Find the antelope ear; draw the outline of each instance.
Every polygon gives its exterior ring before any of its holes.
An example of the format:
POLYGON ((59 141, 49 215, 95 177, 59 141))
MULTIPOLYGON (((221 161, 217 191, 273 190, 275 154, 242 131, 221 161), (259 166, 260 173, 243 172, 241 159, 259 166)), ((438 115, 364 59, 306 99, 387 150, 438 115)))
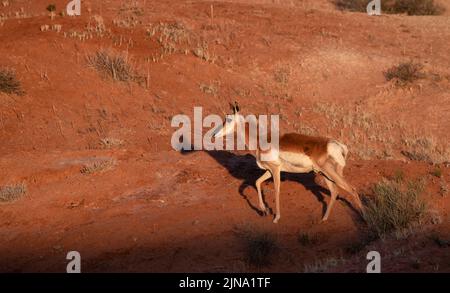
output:
POLYGON ((237 101, 235 101, 235 106, 234 106, 236 110, 236 114, 237 113, 241 110, 240 109, 239 105, 237 101))
POLYGON ((233 112, 234 115, 236 112, 236 110, 235 105, 234 105, 230 102, 229 104, 231 109, 233 112))

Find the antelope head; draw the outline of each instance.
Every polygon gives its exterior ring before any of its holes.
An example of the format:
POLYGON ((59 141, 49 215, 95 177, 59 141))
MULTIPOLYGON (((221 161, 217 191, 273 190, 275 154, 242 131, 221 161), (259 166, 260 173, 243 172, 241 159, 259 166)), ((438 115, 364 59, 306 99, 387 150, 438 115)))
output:
POLYGON ((223 137, 233 132, 235 129, 239 119, 239 114, 240 108, 237 102, 233 104, 230 103, 231 111, 232 109, 233 113, 229 115, 226 115, 224 124, 219 128, 218 129, 214 135, 214 139, 215 138, 223 137))

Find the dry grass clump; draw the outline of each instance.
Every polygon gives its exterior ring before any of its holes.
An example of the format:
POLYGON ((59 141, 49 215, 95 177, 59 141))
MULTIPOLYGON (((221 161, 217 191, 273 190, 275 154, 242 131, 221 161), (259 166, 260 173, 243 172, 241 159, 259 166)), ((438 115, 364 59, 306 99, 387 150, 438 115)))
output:
POLYGON ((310 246, 314 245, 318 243, 318 239, 317 235, 306 233, 300 233, 297 239, 300 245, 303 246, 310 246))
POLYGON ((414 136, 412 137, 403 138, 402 142, 405 148, 401 153, 410 160, 417 161, 423 161, 437 164, 445 162, 450 159, 450 151, 446 144, 438 144, 437 139, 431 136, 428 137, 414 136))
POLYGON ((105 171, 111 169, 115 164, 115 160, 111 159, 106 159, 108 160, 98 160, 83 166, 80 171, 82 174, 87 175, 93 174, 105 171))
MULTIPOLYGON (((382 8, 382 12, 393 14, 401 14, 405 13, 409 15, 438 15, 442 14, 445 10, 442 6, 438 4, 433 0, 382 0, 381 3, 382 8)), ((334 0, 333 2, 338 9, 359 12, 366 12, 369 0, 334 0)))
POLYGON ((304 273, 323 273, 328 271, 329 270, 344 264, 346 263, 346 261, 343 257, 338 258, 332 257, 328 257, 328 258, 317 260, 313 263, 304 265, 304 273))
POLYGON ((438 4, 433 0, 393 0, 389 1, 381 1, 386 2, 384 5, 384 10, 389 13, 405 13, 409 15, 439 15, 444 12, 444 8, 438 4))
POLYGON ((424 77, 424 73, 422 71, 423 65, 411 61, 407 62, 403 62, 397 65, 390 68, 383 73, 387 81, 393 80, 397 84, 401 85, 405 85, 413 82, 424 77))
POLYGON ((156 37, 157 42, 161 45, 162 50, 162 54, 166 55, 176 53, 185 53, 189 52, 189 48, 192 41, 192 34, 183 23, 176 22, 174 23, 162 23, 162 22, 155 25, 151 25, 147 30, 147 35, 151 37, 156 37))
POLYGON ((358 12, 365 12, 367 8, 369 1, 365 0, 335 0, 334 3, 337 8, 342 10, 346 10, 358 12))
POLYGON ((127 3, 123 3, 119 10, 119 14, 118 17, 113 20, 113 24, 121 28, 133 28, 137 26, 142 24, 142 20, 140 19, 144 14, 144 8, 139 6, 137 2, 131 1, 127 3))
POLYGON ((209 46, 205 39, 199 36, 187 28, 184 24, 179 22, 170 23, 159 22, 161 23, 150 25, 147 31, 147 35, 152 38, 155 38, 161 47, 161 58, 167 55, 178 53, 187 55, 187 54, 191 53, 195 56, 205 61, 214 63, 216 59, 215 55, 211 53, 209 46))
POLYGON ((419 223, 426 217, 428 208, 421 195, 424 189, 424 183, 420 181, 413 181, 407 182, 384 179, 373 187, 373 197, 369 198, 366 204, 364 214, 364 218, 369 228, 376 236, 381 237, 389 233, 409 228, 415 223, 419 223))
POLYGON ((200 89, 203 93, 214 96, 218 96, 220 84, 219 82, 212 82, 214 83, 206 84, 200 84, 200 89))
POLYGON ((274 255, 279 251, 279 247, 275 236, 267 232, 256 231, 251 229, 245 229, 236 233, 243 242, 245 251, 245 260, 248 264, 259 268, 264 267, 271 265, 274 255))
POLYGON ((18 184, 0 187, 0 203, 12 202, 18 199, 22 196, 26 194, 27 190, 26 186, 23 182, 18 184))
POLYGON ((120 147, 124 145, 124 141, 120 139, 109 137, 108 137, 100 140, 102 147, 106 149, 111 149, 116 147, 120 147))
POLYGON ((14 71, 10 69, 6 68, 0 68, 0 92, 2 92, 8 94, 12 94, 21 95, 24 93, 20 82, 17 78, 14 71))
POLYGON ((99 72, 102 76, 110 78, 115 81, 130 82, 136 82, 141 83, 145 81, 145 78, 137 73, 137 71, 133 65, 129 61, 127 57, 122 54, 115 53, 104 51, 97 51, 94 55, 88 56, 88 64, 99 72))

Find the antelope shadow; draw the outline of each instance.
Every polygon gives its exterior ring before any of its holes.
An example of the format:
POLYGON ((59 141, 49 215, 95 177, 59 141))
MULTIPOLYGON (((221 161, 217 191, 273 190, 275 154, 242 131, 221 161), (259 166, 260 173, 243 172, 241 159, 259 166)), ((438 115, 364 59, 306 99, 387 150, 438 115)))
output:
MULTIPOLYGON (((257 166, 255 157, 250 154, 240 155, 225 151, 209 151, 203 150, 200 152, 205 152, 223 167, 227 170, 230 175, 242 181, 239 187, 239 194, 247 203, 249 207, 261 216, 264 214, 258 209, 257 191, 255 184, 256 180, 263 175, 265 171, 261 169, 257 166), (248 188, 252 188, 254 191, 254 196, 249 197, 244 191, 248 188)), ((322 204, 322 215, 324 215, 327 207, 327 203, 325 200, 325 196, 330 196, 329 190, 317 184, 315 181, 316 174, 312 172, 303 174, 289 173, 282 172, 281 177, 281 181, 293 181, 301 184, 316 197, 317 201, 322 204)), ((271 215, 273 212, 267 203, 265 194, 263 189, 263 198, 264 202, 269 208, 271 215)), ((184 156, 197 151, 181 151, 184 156)), ((344 198, 339 198, 342 200, 348 205, 353 208, 344 198)), ((266 183, 271 181, 270 178, 266 183)))

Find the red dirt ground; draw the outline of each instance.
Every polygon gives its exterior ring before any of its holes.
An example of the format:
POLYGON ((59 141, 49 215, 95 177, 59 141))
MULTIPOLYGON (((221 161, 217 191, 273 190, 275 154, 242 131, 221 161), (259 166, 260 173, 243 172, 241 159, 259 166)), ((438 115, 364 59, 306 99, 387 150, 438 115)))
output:
MULTIPOLYGON (((15 202, 0 204, 0 272, 65 272, 67 251, 75 250, 81 252, 83 272, 295 272, 312 271, 365 272, 367 251, 378 250, 382 255, 382 270, 386 272, 450 272, 449 248, 437 245, 431 235, 450 241, 449 196, 441 195, 441 187, 449 183, 450 69, 450 20, 447 13, 441 16, 386 15, 371 18, 365 14, 338 11, 329 1, 266 1, 262 0, 220 1, 142 1, 83 1, 82 15, 78 17, 57 16, 52 20, 45 9, 47 1, 8 0, 9 6, 0 5, 0 66, 14 68, 26 92, 23 96, 0 94, 0 187, 25 182, 27 194, 15 202), (193 117, 193 106, 203 106, 205 114, 222 114, 233 100, 239 101, 245 113, 280 114, 282 132, 295 131, 338 138, 348 145, 351 155, 345 174, 361 193, 370 195, 370 187, 382 178, 392 176, 401 170, 408 179, 425 178, 427 183, 424 198, 441 221, 416 228, 406 239, 394 238, 367 243, 368 227, 342 199, 336 205, 327 223, 319 223, 329 197, 322 181, 311 174, 284 176, 281 191, 282 216, 279 225, 272 224, 271 216, 263 217, 256 212, 257 196, 253 181, 261 174, 252 156, 241 152, 175 152, 169 143, 174 130, 169 123, 174 115, 183 113, 193 117), (103 78, 87 64, 86 58, 101 49, 125 53, 141 74, 149 79, 146 84, 116 82, 103 78), (259 268, 246 264, 244 243, 237 232, 246 228, 275 235, 279 248, 268 267, 259 268), (383 70, 408 59, 423 63, 426 76, 412 85, 400 88, 384 79, 383 70), (164 53, 158 35, 148 36, 147 29, 160 23, 180 23, 190 41, 175 43, 176 52, 164 53), (109 170, 93 174, 79 172, 85 164, 110 159, 116 162, 109 170), (318 238, 317 244, 305 247, 297 239, 302 232, 318 238), (404 156, 405 152, 426 153, 427 161, 413 161, 404 156), (211 60, 204 60, 192 54, 205 43, 211 60), (122 145, 106 148, 100 143, 103 138, 121 139, 122 145), (41 25, 61 25, 61 31, 41 31, 41 25), (441 179, 430 174, 438 167, 442 172, 441 179), (83 32, 91 35, 86 39, 77 38, 83 32), (210 17, 211 4, 214 8, 214 19, 210 17)), ((267 203, 273 208, 273 185, 271 181, 264 186, 267 203)), ((54 0, 59 12, 70 1, 54 0)))

